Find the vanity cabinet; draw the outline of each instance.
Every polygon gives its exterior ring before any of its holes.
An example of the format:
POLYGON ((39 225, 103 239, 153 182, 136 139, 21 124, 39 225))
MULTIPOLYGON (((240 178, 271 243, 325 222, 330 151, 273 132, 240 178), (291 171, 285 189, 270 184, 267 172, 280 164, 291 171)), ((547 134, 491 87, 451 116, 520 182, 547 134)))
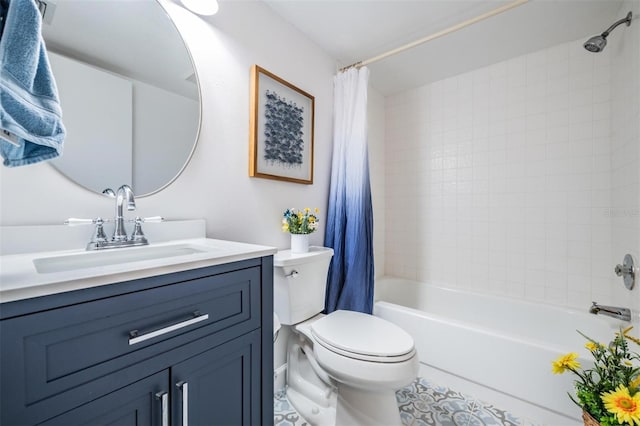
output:
POLYGON ((5 425, 39 424, 52 425, 268 425, 273 423, 273 375, 272 256, 247 260, 13 302, 0 305, 0 424, 5 425))

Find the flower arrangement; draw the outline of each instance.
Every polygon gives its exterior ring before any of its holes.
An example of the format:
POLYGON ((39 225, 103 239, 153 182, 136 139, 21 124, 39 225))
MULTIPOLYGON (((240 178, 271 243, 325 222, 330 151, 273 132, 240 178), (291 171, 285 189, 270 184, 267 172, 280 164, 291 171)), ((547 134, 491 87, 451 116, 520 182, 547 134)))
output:
POLYGON ((283 232, 288 232, 292 234, 310 234, 316 231, 319 220, 317 216, 319 209, 315 208, 313 214, 310 208, 305 208, 302 210, 296 210, 295 208, 291 208, 284 211, 282 222, 282 228, 283 232))
POLYGON ((640 425, 640 368, 633 361, 640 361, 640 354, 630 351, 628 341, 640 345, 640 339, 628 334, 633 327, 629 327, 616 334, 614 339, 606 346, 580 333, 588 340, 585 346, 590 352, 594 359, 594 367, 582 370, 577 353, 571 353, 558 357, 552 364, 552 370, 554 374, 561 374, 568 370, 575 374, 577 378, 574 383, 577 400, 569 393, 569 397, 586 412, 600 422, 601 426, 640 425))

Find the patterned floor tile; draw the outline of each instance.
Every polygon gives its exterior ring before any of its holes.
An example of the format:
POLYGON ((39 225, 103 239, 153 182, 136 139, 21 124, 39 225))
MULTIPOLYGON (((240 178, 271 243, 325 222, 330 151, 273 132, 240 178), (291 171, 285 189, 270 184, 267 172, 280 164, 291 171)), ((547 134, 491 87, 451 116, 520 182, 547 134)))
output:
POLYGON ((274 425, 279 426, 308 426, 308 424, 297 412, 288 400, 284 391, 279 391, 274 396, 274 425))
MULTIPOLYGON (((443 386, 431 383, 423 378, 417 378, 412 384, 396 392, 396 396, 401 417, 402 425, 407 426, 524 426, 524 422, 508 412, 443 386)), ((308 426, 307 422, 299 415, 288 401, 284 392, 280 392, 275 395, 274 402, 275 413, 274 418, 276 426, 308 426)), ((527 421, 526 426, 535 426, 527 421)))
POLYGON ((404 425, 455 426, 491 426, 495 425, 508 426, 520 426, 524 423, 511 413, 488 404, 451 389, 430 383, 423 378, 417 378, 412 384, 400 390, 396 394, 402 420, 404 425))

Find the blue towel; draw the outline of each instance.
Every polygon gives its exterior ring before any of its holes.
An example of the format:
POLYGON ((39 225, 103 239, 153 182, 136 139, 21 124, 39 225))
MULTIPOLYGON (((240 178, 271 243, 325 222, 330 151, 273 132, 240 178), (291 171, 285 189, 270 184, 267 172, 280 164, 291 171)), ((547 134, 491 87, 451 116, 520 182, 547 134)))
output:
POLYGON ((35 0, 9 0, 0 46, 0 153, 4 159, 4 165, 11 167, 26 165, 57 157, 62 154, 65 131, 61 118, 62 114, 59 102, 57 89, 49 63, 44 42, 41 35, 41 25, 42 19, 35 0))

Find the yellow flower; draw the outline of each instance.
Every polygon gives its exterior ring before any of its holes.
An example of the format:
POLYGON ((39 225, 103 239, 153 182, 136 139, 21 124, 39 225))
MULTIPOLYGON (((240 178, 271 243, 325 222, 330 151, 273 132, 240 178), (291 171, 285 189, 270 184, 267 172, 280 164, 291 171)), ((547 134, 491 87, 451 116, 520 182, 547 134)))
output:
POLYGON ((560 356, 559 358, 552 362, 552 370, 554 374, 560 374, 564 373, 566 369, 572 370, 576 370, 581 367, 580 363, 576 359, 578 358, 578 354, 573 352, 568 354, 560 356))
POLYGON ((619 385, 614 391, 606 392, 601 395, 602 400, 607 410, 616 416, 619 423, 633 425, 633 424, 640 425, 640 393, 637 393, 633 396, 631 396, 628 389, 624 385, 619 385))
POLYGON ((315 210, 314 210, 316 214, 319 213, 319 208, 315 208, 315 210))
POLYGON ((640 387, 640 376, 637 376, 636 378, 632 380, 629 384, 629 388, 634 389, 638 389, 636 388, 640 387))
POLYGON ((294 234, 309 234, 315 231, 318 227, 317 225, 319 221, 318 217, 312 213, 311 214, 312 208, 306 207, 299 210, 294 208, 286 209, 283 214, 282 224, 282 231, 294 234))
POLYGON ((585 344, 585 347, 592 352, 598 349, 600 345, 590 341, 585 344))

